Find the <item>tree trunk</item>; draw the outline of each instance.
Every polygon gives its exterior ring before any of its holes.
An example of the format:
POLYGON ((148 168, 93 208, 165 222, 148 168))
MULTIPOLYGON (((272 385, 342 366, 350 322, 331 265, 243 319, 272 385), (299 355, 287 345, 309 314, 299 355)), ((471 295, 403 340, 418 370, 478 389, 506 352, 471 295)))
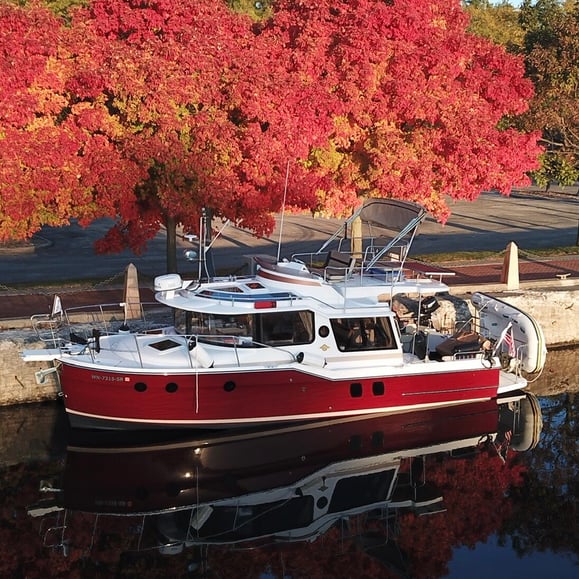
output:
POLYGON ((166 267, 167 273, 177 273, 177 254, 176 231, 176 223, 174 217, 170 216, 166 216, 166 223, 165 221, 167 235, 166 248, 166 267))

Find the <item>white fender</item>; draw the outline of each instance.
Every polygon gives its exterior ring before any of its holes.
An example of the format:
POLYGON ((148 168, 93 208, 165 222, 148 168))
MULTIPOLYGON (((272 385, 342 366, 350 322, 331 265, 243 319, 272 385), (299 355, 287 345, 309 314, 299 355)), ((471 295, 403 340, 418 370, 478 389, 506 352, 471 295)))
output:
POLYGON ((204 368, 209 368, 213 366, 214 361, 210 354, 199 344, 197 343, 195 347, 189 351, 192 359, 196 366, 200 366, 204 368))
POLYGON ((309 353, 300 352, 296 358, 299 363, 319 368, 322 368, 326 366, 326 360, 324 357, 309 353))

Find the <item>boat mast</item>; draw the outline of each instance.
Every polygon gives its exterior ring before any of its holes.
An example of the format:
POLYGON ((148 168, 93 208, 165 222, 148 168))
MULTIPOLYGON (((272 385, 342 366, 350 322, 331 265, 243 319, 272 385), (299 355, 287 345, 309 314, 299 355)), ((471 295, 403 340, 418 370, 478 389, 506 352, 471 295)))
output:
POLYGON ((280 224, 280 228, 278 245, 277 258, 278 263, 280 261, 281 247, 283 232, 285 209, 288 185, 289 175, 290 160, 288 159, 286 167, 286 174, 285 179, 284 192, 282 204, 282 208, 280 224))

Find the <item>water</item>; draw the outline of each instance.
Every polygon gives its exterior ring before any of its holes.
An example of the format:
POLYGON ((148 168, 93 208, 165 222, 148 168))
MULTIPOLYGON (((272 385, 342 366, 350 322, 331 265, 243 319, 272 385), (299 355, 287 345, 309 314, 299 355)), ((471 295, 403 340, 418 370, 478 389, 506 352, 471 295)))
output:
POLYGON ((552 352, 547 372, 533 387, 541 394, 539 414, 530 397, 504 404, 486 403, 399 416, 334 422, 322 425, 232 436, 170 434, 161 439, 120 440, 117 436, 90 437, 69 432, 60 405, 52 404, 0 409, 0 551, 0 577, 212 577, 229 578, 490 577, 574 577, 578 576, 577 491, 577 421, 576 374, 576 351, 552 352))

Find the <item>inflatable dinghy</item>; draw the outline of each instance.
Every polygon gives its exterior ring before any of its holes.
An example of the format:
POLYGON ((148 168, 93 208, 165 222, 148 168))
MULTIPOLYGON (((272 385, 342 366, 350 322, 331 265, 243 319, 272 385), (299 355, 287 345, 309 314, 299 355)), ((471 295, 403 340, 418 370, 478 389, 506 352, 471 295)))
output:
POLYGON ((539 325, 532 316, 505 302, 487 294, 475 292, 470 299, 478 314, 480 321, 480 333, 484 336, 493 340, 498 341, 505 338, 510 323, 516 359, 520 362, 520 366, 525 372, 532 373, 541 371, 545 364, 547 351, 543 331, 539 325))

